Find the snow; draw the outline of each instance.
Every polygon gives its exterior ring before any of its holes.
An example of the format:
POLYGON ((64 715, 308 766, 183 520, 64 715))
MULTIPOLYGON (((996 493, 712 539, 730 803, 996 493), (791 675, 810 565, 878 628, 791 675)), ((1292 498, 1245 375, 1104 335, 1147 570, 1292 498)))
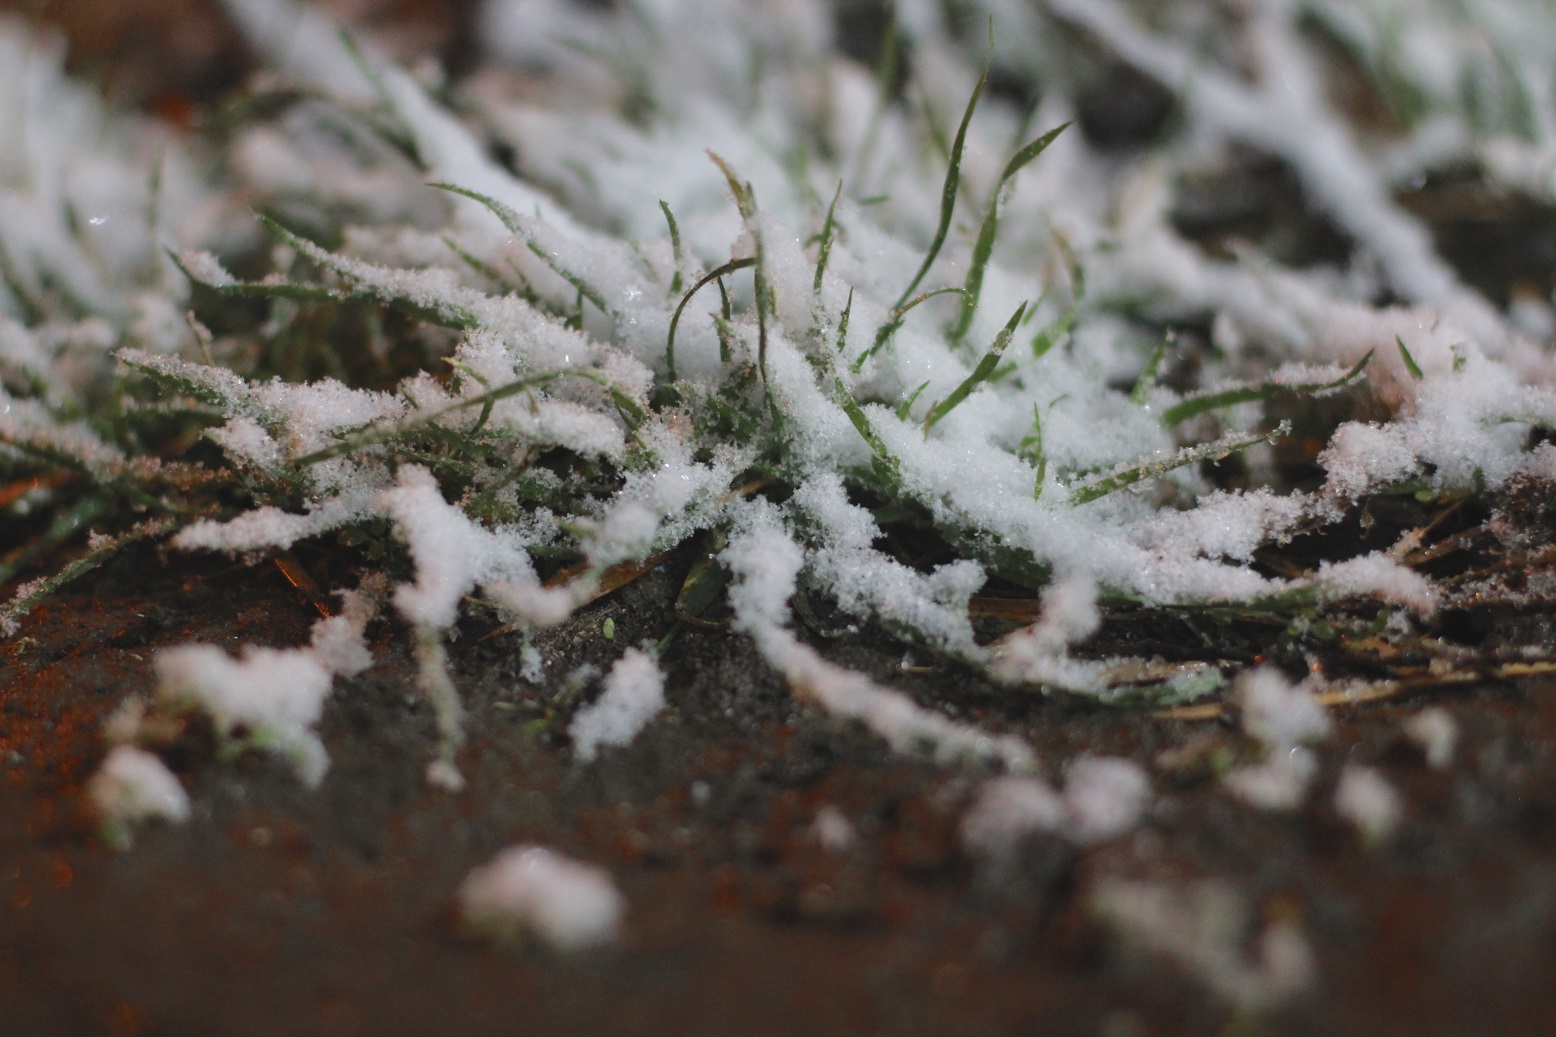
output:
POLYGON ((1393 834, 1403 817, 1403 803, 1399 793, 1375 768, 1350 763, 1342 770, 1334 795, 1334 809, 1339 816, 1352 825, 1368 844, 1385 843, 1393 834))
POLYGON ((438 483, 427 469, 416 464, 401 467, 394 487, 380 494, 376 505, 393 520, 397 533, 406 543, 416 565, 416 580, 395 589, 394 603, 403 616, 414 625, 443 629, 453 625, 461 599, 479 584, 502 580, 533 581, 535 571, 526 551, 514 539, 485 528, 443 498, 438 483))
POLYGON ((1029 834, 1043 832, 1057 834, 1086 847, 1114 840, 1136 829, 1150 804, 1150 778, 1143 768, 1128 759, 1080 755, 1067 764, 1062 794, 1031 775, 1006 775, 984 782, 961 824, 962 843, 972 852, 986 857, 1006 854, 1029 834))
POLYGON ((337 614, 316 621, 311 630, 309 647, 322 666, 334 674, 347 677, 355 676, 372 666, 373 657, 364 637, 368 625, 379 613, 386 581, 369 576, 358 589, 341 592, 342 608, 337 614))
POLYGON ((1304 685, 1292 685, 1276 668, 1265 666, 1244 675, 1235 683, 1233 693, 1242 710, 1242 725, 1247 734, 1273 750, 1287 749, 1326 738, 1332 729, 1330 718, 1311 692, 1304 685))
POLYGON ((1452 762, 1459 738, 1459 726, 1449 711, 1439 705, 1425 709, 1406 720, 1403 726, 1404 734, 1422 749, 1429 765, 1436 769, 1443 769, 1452 762))
POLYGON ((1264 927, 1247 952, 1243 948, 1250 912, 1246 899, 1225 879, 1206 879, 1180 886, 1167 883, 1108 878, 1099 882, 1092 895, 1093 910, 1132 948, 1166 958, 1194 977, 1225 1003, 1252 1016, 1277 1008, 1305 992, 1316 978, 1316 965, 1306 937, 1292 920, 1274 920, 1264 927))
POLYGON ((314 728, 321 716, 325 699, 332 687, 332 674, 311 651, 303 649, 278 649, 248 646, 236 660, 218 646, 191 644, 160 650, 154 658, 158 699, 175 707, 188 706, 208 713, 222 738, 239 738, 261 745, 271 744, 290 757, 300 779, 311 788, 322 782, 329 760, 314 728))
POLYGON ((1034 760, 1030 750, 1019 738, 992 735, 919 706, 901 692, 879 686, 867 677, 825 660, 786 628, 788 598, 792 595, 803 556, 797 544, 779 528, 773 508, 753 502, 747 509, 748 531, 732 539, 720 557, 736 577, 728 595, 735 614, 734 627, 750 635, 766 661, 784 675, 797 696, 813 701, 835 716, 859 721, 901 753, 925 753, 944 761, 968 758, 996 762, 1014 771, 1031 770, 1034 760))
POLYGON ((1141 821, 1149 805, 1151 788, 1149 776, 1139 765, 1127 759, 1081 755, 1067 764, 1064 790, 1070 836, 1082 844, 1100 843, 1117 838, 1133 830, 1141 821))
POLYGON ((1241 725, 1246 734, 1264 747, 1264 760, 1237 767, 1224 774, 1222 784, 1232 795, 1258 809, 1270 811, 1292 811, 1302 806, 1317 769, 1317 758, 1307 745, 1327 739, 1334 725, 1306 682, 1294 685, 1275 667, 1265 666, 1238 677, 1232 692, 1241 709, 1241 725))
POLYGON ((183 251, 179 255, 179 261, 192 277, 203 284, 214 287, 226 287, 237 283, 236 279, 222 264, 218 257, 205 249, 183 251))
POLYGON ((1317 770, 1317 759, 1311 751, 1299 746, 1273 750, 1263 762, 1230 769, 1222 778, 1223 786, 1237 798, 1258 809, 1269 811, 1293 811, 1301 807, 1317 770))
POLYGON ((1338 562, 1324 562, 1317 571, 1316 582, 1338 594, 1348 596, 1368 596, 1404 606, 1421 615, 1430 615, 1437 606, 1437 594, 1426 577, 1403 566, 1383 553, 1376 552, 1338 562))
POLYGON ((816 843, 829 852, 836 853, 846 852, 858 845, 860 838, 858 831, 839 807, 832 804, 824 804, 816 813, 809 832, 816 843))
POLYGON ((577 758, 586 762, 594 759, 602 747, 618 747, 628 745, 637 735, 665 706, 664 676, 651 652, 630 648, 613 666, 605 680, 603 695, 575 715, 569 729, 577 758))
POLYGON ((961 838, 964 845, 976 854, 988 856, 1006 852, 1031 833, 1059 831, 1065 823, 1066 807, 1063 798, 1041 779, 1024 775, 1012 775, 992 779, 983 785, 961 824, 961 838))
POLYGON ((1102 623, 1096 602, 1098 590, 1095 581, 1088 576, 1076 574, 1058 580, 1043 593, 1041 618, 1034 624, 1003 639, 996 647, 993 675, 1006 683, 1031 683, 1078 691, 1102 691, 1099 681, 1100 668, 1096 664, 1074 659, 1068 653, 1069 646, 1093 634, 1102 623))
POLYGON ((627 905, 606 871, 541 846, 519 845, 505 849, 486 865, 474 869, 459 887, 458 900, 462 916, 474 929, 501 938, 534 937, 560 952, 577 952, 612 942, 619 930, 627 905))
POLYGON ((87 784, 86 793, 95 808, 108 823, 124 825, 158 819, 179 823, 187 822, 191 813, 188 795, 178 780, 155 754, 127 745, 120 745, 113 748, 87 784))

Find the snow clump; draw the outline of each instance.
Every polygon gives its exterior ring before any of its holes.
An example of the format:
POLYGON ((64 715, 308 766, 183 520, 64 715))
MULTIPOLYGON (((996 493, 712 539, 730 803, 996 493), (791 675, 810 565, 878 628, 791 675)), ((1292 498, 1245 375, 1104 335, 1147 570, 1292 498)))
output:
POLYGON ((1241 708, 1243 729, 1247 735, 1261 744, 1266 754, 1262 762, 1235 768, 1223 776, 1223 783, 1235 796, 1258 808, 1275 811, 1290 811, 1300 806, 1317 769, 1317 759, 1307 744, 1327 738, 1333 726, 1328 714, 1305 684, 1292 685, 1276 668, 1266 666, 1241 676, 1233 690, 1241 708))
POLYGON ((1104 878, 1092 893, 1093 910, 1114 929, 1126 946, 1173 961, 1233 1008, 1256 1015, 1275 1009, 1306 992, 1316 978, 1316 964, 1307 938, 1293 921, 1279 918, 1265 926, 1247 951, 1243 945, 1250 913, 1246 899, 1226 880, 1208 879, 1184 885, 1104 878))
POLYGON ((192 644, 158 651, 154 662, 159 700, 174 707, 194 707, 209 715, 221 737, 260 746, 273 746, 289 757, 303 782, 311 787, 319 785, 328 767, 328 755, 314 730, 333 682, 332 674, 311 651, 249 647, 236 659, 223 649, 213 645, 192 644))
POLYGON ((188 795, 178 780, 155 754, 127 745, 119 745, 111 750, 98 770, 88 782, 86 790, 88 798, 104 820, 109 841, 126 846, 131 841, 130 826, 153 819, 160 819, 180 824, 188 820, 191 810, 188 795))
POLYGON ((614 665, 605 680, 604 692, 599 698, 575 715, 569 730, 577 757, 586 762, 594 759, 602 747, 627 745, 665 707, 664 676, 652 654, 640 649, 629 649, 614 665))
POLYGON ((1009 852, 1023 837, 1040 832, 1059 834, 1080 845, 1092 845, 1116 839, 1137 828, 1149 807, 1151 788, 1149 776, 1138 764, 1124 758, 1084 756, 1075 757, 1066 768, 1062 794, 1040 779, 1026 775, 1007 775, 985 781, 960 826, 963 845, 979 856, 996 856, 1009 852))
POLYGON ((1376 769, 1360 765, 1348 765, 1342 770, 1334 795, 1334 807, 1337 814, 1352 825, 1368 844, 1384 843, 1391 837, 1403 817, 1403 804, 1399 793, 1376 769))
POLYGON ((505 849, 487 864, 472 870, 459 889, 458 900, 463 919, 475 930, 496 938, 509 940, 529 935, 562 952, 579 951, 609 943, 618 935, 626 903, 605 870, 575 860, 542 846, 520 845, 505 849))
POLYGON ((1428 765, 1436 769, 1446 768, 1453 759, 1458 744, 1459 726, 1449 711, 1439 706, 1433 706, 1423 710, 1407 720, 1403 726, 1404 734, 1423 751, 1428 765))

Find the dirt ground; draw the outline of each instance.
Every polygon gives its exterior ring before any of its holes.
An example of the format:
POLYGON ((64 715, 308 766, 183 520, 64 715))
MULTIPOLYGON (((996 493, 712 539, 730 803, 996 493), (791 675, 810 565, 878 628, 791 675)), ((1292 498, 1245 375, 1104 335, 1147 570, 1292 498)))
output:
MULTIPOLYGON (((321 730, 333 764, 320 790, 308 793, 281 763, 258 754, 219 761, 210 736, 191 729, 164 758, 190 789, 196 815, 186 826, 144 828, 129 853, 104 847, 80 790, 103 756, 102 719, 129 695, 149 692, 152 653, 181 642, 301 644, 316 611, 272 563, 161 555, 148 547, 69 588, 31 615, 20 637, 0 644, 0 1035, 762 1034, 1413 1035, 1556 1033, 1556 682, 1477 681, 1339 709, 1308 807, 1284 816, 1237 805, 1215 779, 1213 761, 1242 744, 1233 721, 1175 719, 1000 692, 951 667, 903 667, 903 648, 870 632, 810 638, 827 653, 960 716, 1029 740, 1052 778, 1081 752, 1129 756, 1152 771, 1156 805, 1136 833, 1092 849, 1035 836, 1007 861, 978 862, 961 849, 956 830, 984 772, 934 767, 890 755, 876 739, 796 702, 743 638, 718 629, 681 629, 666 657, 669 709, 630 747, 578 765, 563 734, 572 707, 558 677, 665 633, 690 557, 682 552, 548 636, 551 681, 535 686, 518 679, 518 641, 478 618, 463 622, 451 659, 469 711, 462 794, 431 790, 422 777, 437 740, 402 631, 375 625, 377 667, 336 687, 321 730), (1294 920, 1312 945, 1319 973, 1308 992, 1275 1013, 1236 1017, 1183 968, 1120 943, 1090 907, 1103 878, 1224 879, 1254 906, 1248 941, 1267 920, 1294 920), (622 939, 611 948, 570 956, 472 941, 457 926, 453 894, 468 871, 514 842, 539 842, 608 868, 630 904, 622 939), (1391 842, 1369 847, 1330 808, 1345 763, 1374 765, 1402 793, 1406 816, 1391 842), (1431 703, 1447 709, 1461 730, 1453 765, 1434 770, 1400 732, 1401 722, 1431 703), (826 850, 812 833, 823 806, 842 812, 859 836, 849 850, 826 850)), ((239 83, 247 58, 211 5, 46 0, 12 6, 70 31, 75 65, 132 103, 187 119, 190 100, 239 83)), ((1438 620, 1443 637, 1488 650, 1553 642, 1548 614, 1504 609, 1454 613, 1438 620)), ((343 3, 362 17, 419 18, 406 43, 458 59, 468 5, 343 3)), ((1113 622, 1139 645, 1166 652, 1185 635, 1174 619, 1124 615, 1113 622)), ((299 561, 326 586, 349 585, 339 557, 299 550, 299 561)))
MULTIPOLYGON (((168 759, 192 790, 197 816, 185 827, 145 829, 126 854, 100 846, 79 789, 102 755, 101 719, 128 694, 148 691, 150 654, 176 642, 297 643, 314 612, 273 566, 159 557, 148 549, 42 607, 0 663, 0 985, 0 1032, 22 1034, 942 1033, 947 1034, 1534 1034, 1556 1027, 1548 986, 1556 966, 1556 688, 1549 683, 1491 684, 1340 710, 1311 806, 1296 815, 1265 815, 1237 805, 1196 767, 1161 768, 1164 752, 1191 759, 1236 736, 1231 727, 1004 696, 954 671, 902 675, 899 650, 860 634, 830 642, 828 652, 1032 741, 1046 762, 1084 751, 1127 755, 1157 771, 1158 805, 1136 834, 1090 851, 1038 837, 1005 864, 978 864, 960 851, 955 829, 979 775, 892 758, 874 739, 796 704, 741 638, 716 631, 684 631, 668 659, 670 709, 629 748, 580 766, 548 720, 553 690, 517 680, 513 639, 468 621, 454 650, 455 672, 470 706, 470 740, 458 758, 470 788, 457 796, 428 789, 421 776, 436 740, 404 647, 388 626, 379 631, 380 665, 336 690, 322 729, 334 763, 320 791, 307 793, 281 764, 258 754, 220 763, 192 733, 168 759), (1315 949, 1320 974, 1310 993, 1273 1015, 1235 1020, 1182 970, 1117 944, 1087 906, 1102 874, 1149 878, 1228 878, 1267 917, 1297 918, 1315 949), (452 895, 468 870, 512 842, 542 842, 609 868, 631 905, 623 938, 614 948, 571 957, 472 942, 457 927, 452 895), (1368 849, 1326 806, 1343 762, 1375 763, 1404 794, 1408 817, 1389 845, 1368 849), (1462 727, 1462 753, 1450 769, 1435 771, 1399 736, 1399 721, 1430 700, 1447 708, 1462 727), (822 849, 811 830, 823 804, 840 809, 861 837, 847 852, 822 849)), ((684 560, 673 559, 556 632, 557 673, 662 632, 684 560)))

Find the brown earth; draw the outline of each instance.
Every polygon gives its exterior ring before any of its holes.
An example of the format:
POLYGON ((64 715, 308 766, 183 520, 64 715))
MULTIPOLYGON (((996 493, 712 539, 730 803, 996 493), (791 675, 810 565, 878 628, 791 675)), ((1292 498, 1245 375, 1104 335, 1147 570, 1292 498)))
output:
MULTIPOLYGON (((446 795, 421 781, 436 739, 398 632, 375 627, 381 665, 336 689, 322 729, 334 764, 319 792, 308 794, 277 761, 255 754, 220 763, 195 731, 165 756, 191 790, 197 816, 185 827, 144 829, 129 853, 100 846, 80 788, 103 754, 101 719, 128 694, 148 692, 151 653, 180 642, 289 644, 304 641, 313 610, 272 566, 158 557, 148 550, 42 606, 0 664, 0 1034, 932 1033, 1191 1034, 1219 1032, 1233 1020, 1194 980, 1167 963, 1120 948, 1087 908, 1098 876, 1229 879, 1268 917, 1296 918, 1312 942, 1321 970, 1313 991, 1279 1014, 1237 1021, 1237 1032, 1269 1034, 1535 1034, 1556 1028, 1548 987, 1556 968, 1556 689, 1548 682, 1490 685, 1340 710, 1311 806, 1295 816, 1262 815, 1233 803, 1198 767, 1161 768, 1162 753, 1191 746, 1191 758, 1238 742, 1232 728, 1020 697, 1015 703, 955 671, 902 675, 899 650, 861 634, 830 642, 828 652, 993 726, 1019 732, 1053 763, 1082 751, 1127 755, 1156 770, 1158 804, 1137 834, 1089 852, 1039 837, 1003 865, 975 863, 959 850, 954 830, 979 775, 892 758, 871 737, 795 704, 741 638, 715 631, 683 631, 668 658, 670 708, 631 747, 576 765, 550 712, 556 683, 534 689, 516 679, 513 639, 468 621, 454 650, 455 672, 470 707, 470 739, 459 758, 469 791, 446 795), (451 898, 466 872, 512 842, 540 842, 609 867, 631 905, 624 937, 613 949, 569 957, 471 942, 458 931, 451 898), (1343 762, 1376 764, 1405 796, 1408 817, 1390 845, 1368 850, 1326 805, 1343 762), (1430 700, 1445 706, 1461 724, 1463 752, 1449 770, 1433 771, 1398 734, 1399 721, 1430 700), (822 804, 840 808, 862 837, 852 851, 823 851, 809 832, 822 804)), ((664 631, 683 562, 672 559, 554 634, 552 675, 664 631)))

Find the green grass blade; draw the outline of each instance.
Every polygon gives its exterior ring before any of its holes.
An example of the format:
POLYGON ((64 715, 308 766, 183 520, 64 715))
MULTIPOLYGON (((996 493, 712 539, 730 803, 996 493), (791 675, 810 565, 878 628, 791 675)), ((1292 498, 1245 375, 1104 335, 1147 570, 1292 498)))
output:
POLYGON ((539 243, 517 212, 497 200, 469 189, 445 182, 433 182, 429 186, 474 200, 492 212, 506 227, 523 241, 527 248, 599 310, 614 320, 617 316, 616 311, 606 303, 604 296, 579 275, 563 266, 561 262, 539 243))
POLYGON ((668 292, 672 298, 681 292, 682 278, 681 270, 684 263, 683 248, 677 222, 667 202, 661 199, 659 204, 667 223, 671 239, 675 270, 668 292))
POLYGON ((824 275, 828 265, 835 226, 835 211, 844 183, 840 180, 833 198, 828 208, 821 232, 818 254, 818 261, 813 283, 813 294, 819 298, 822 289, 824 275))
POLYGON ((1176 341, 1176 333, 1169 330, 1164 335, 1151 354, 1146 365, 1138 377, 1129 395, 1130 403, 1136 406, 1143 406, 1147 401, 1150 390, 1156 386, 1161 366, 1167 354, 1176 341))
POLYGON ((90 496, 58 514, 47 528, 19 548, 8 551, 0 562, 0 585, 4 585, 40 558, 86 528, 109 510, 109 501, 102 496, 90 496))
POLYGON ((256 216, 271 234, 306 258, 346 279, 354 286, 346 296, 336 293, 328 298, 331 302, 345 297, 362 298, 401 305, 430 322, 462 330, 476 325, 475 317, 466 309, 445 301, 420 299, 403 292, 387 290, 361 280, 361 273, 355 263, 288 229, 272 218, 257 212, 256 216))
POLYGON ((900 308, 911 296, 933 264, 947 236, 955 206, 960 180, 960 168, 967 131, 972 117, 988 79, 989 70, 986 66, 979 78, 966 108, 952 144, 946 177, 943 185, 940 217, 932 243, 918 271, 898 300, 894 308, 900 308))
POLYGON ((310 302, 336 302, 348 299, 350 294, 321 286, 290 282, 233 282, 218 284, 204 280, 187 266, 182 257, 175 251, 170 249, 165 252, 178 269, 193 283, 231 297, 255 297, 287 299, 310 302))
MULTIPOLYGON (((757 209, 754 191, 749 182, 743 181, 728 164, 716 153, 709 151, 708 155, 719 168, 725 177, 743 220, 750 231, 754 242, 754 290, 758 329, 758 368, 765 386, 767 379, 767 366, 766 362, 769 326, 775 315, 776 299, 766 271, 763 237, 757 217, 757 209)), ((768 400, 772 406, 772 396, 768 400)))
POLYGON ((852 304, 854 296, 854 288, 850 288, 845 307, 840 317, 838 326, 835 350, 840 357, 846 348, 847 334, 850 321, 852 304))
POLYGON ((728 298, 723 288, 722 276, 756 265, 755 257, 743 257, 729 262, 704 276, 685 293, 673 314, 668 330, 666 354, 668 379, 672 382, 677 379, 674 354, 674 344, 679 321, 684 310, 694 295, 708 284, 717 281, 721 292, 724 320, 729 320, 728 298))
POLYGON ((1424 377, 1424 373, 1402 340, 1400 336, 1396 335, 1396 343, 1402 359, 1408 372, 1414 381, 1420 381, 1424 377))
POLYGON ((940 288, 925 292, 892 310, 888 315, 887 321, 878 329, 872 345, 856 359, 852 367, 854 373, 858 373, 870 357, 882 349, 902 324, 907 313, 928 299, 942 294, 961 293, 964 289, 954 286, 940 288))
POLYGON ((461 399, 437 410, 420 415, 409 421, 387 428, 372 429, 345 439, 338 443, 292 460, 292 464, 300 468, 375 445, 392 442, 416 430, 434 425, 444 417, 474 407, 486 408, 496 401, 540 387, 566 375, 584 377, 595 382, 608 385, 598 373, 580 368, 566 371, 546 371, 507 383, 483 393, 461 399))
POLYGON ((1078 264, 1072 264, 1071 272, 1074 289, 1071 304, 1060 318, 1039 330, 1032 342, 1033 358, 1040 359, 1073 329, 1080 309, 1084 302, 1086 294, 1086 285, 1084 271, 1078 264))
POLYGON ((66 584, 93 570, 113 556, 134 543, 171 532, 176 528, 175 522, 167 517, 143 521, 120 535, 105 538, 85 553, 67 564, 51 576, 23 584, 9 601, 0 607, 0 635, 14 630, 18 623, 33 607, 66 584))
POLYGON ((930 383, 927 379, 919 385, 898 407, 896 414, 900 421, 906 421, 914 404, 930 383))
POLYGON ((930 410, 924 424, 925 434, 966 399, 976 388, 991 377, 998 366, 1001 357, 1026 311, 1027 303, 1023 302, 998 334, 990 348, 969 376, 946 398, 930 410))
POLYGON ((1037 469, 1033 495, 1034 500, 1040 500, 1043 492, 1046 479, 1047 461, 1043 443, 1043 429, 1040 407, 1034 402, 1033 409, 1034 433, 1022 440, 1018 448, 1017 455, 1032 464, 1037 469))
POLYGON ((1040 155, 1072 123, 1066 122, 1024 146, 1009 160, 994 188, 973 252, 964 287, 965 291, 959 319, 950 336, 953 343, 960 343, 970 328, 980 297, 982 284, 998 231, 1000 199, 1007 185, 1020 170, 1040 155))
POLYGON ((1273 432, 1241 438, 1234 434, 1210 442, 1184 448, 1169 457, 1134 464, 1080 484, 1072 490, 1068 501, 1073 505, 1085 504, 1132 485, 1199 461, 1224 458, 1230 454, 1290 433, 1290 421, 1283 421, 1273 432))
POLYGON ((835 399, 842 408, 851 423, 870 447, 877 457, 895 466, 896 462, 889 452, 884 442, 874 430, 861 406, 853 397, 847 386, 842 382, 841 378, 834 375, 833 380, 835 399))
POLYGON ((1360 376, 1373 357, 1375 351, 1370 351, 1340 378, 1327 383, 1282 384, 1271 382, 1247 385, 1190 396, 1164 411, 1162 418, 1163 427, 1170 428, 1205 412, 1245 403, 1267 400, 1283 392, 1309 394, 1333 390, 1347 386, 1360 376))

